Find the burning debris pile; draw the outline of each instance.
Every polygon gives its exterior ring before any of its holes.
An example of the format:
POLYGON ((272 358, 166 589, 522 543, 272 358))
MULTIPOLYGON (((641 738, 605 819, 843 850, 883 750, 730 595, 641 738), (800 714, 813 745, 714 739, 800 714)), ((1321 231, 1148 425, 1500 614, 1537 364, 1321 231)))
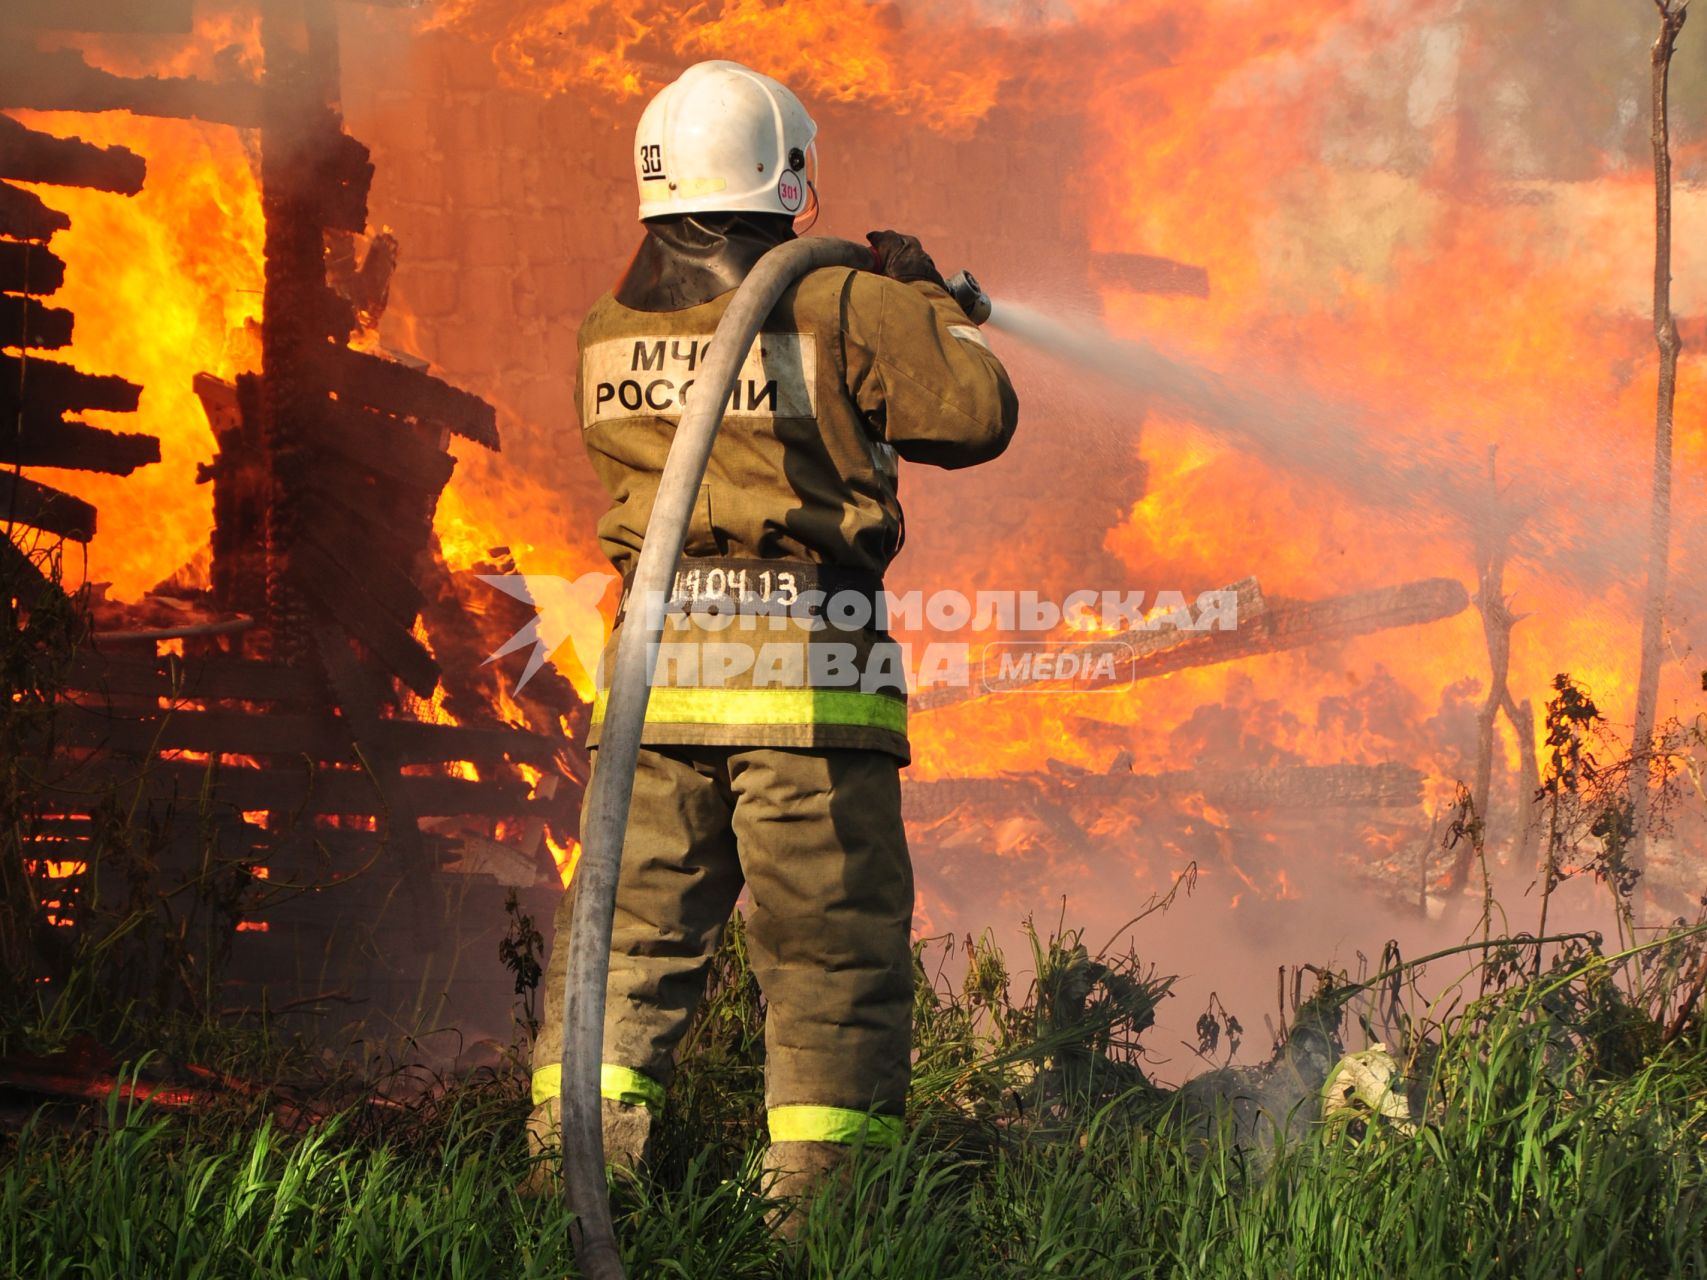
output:
MULTIPOLYGON (((238 128, 258 150, 265 265, 259 316, 231 334, 253 368, 188 376, 218 450, 196 477, 212 487, 212 539, 184 568, 133 601, 94 599, 92 635, 66 677, 67 696, 50 739, 35 743, 46 804, 34 872, 62 883, 56 924, 78 928, 77 896, 99 875, 99 797, 122 785, 165 834, 162 862, 191 863, 210 854, 275 890, 246 904, 235 956, 238 979, 261 983, 274 1005, 336 986, 390 1014, 427 973, 444 986, 497 981, 490 942, 505 889, 554 889, 572 846, 586 757, 575 739, 586 709, 565 680, 539 679, 519 704, 480 663, 517 621, 466 607, 473 590, 440 557, 433 515, 453 468, 452 435, 494 451, 500 444, 492 405, 429 374, 425 362, 379 348, 376 334, 399 244, 368 229, 369 150, 344 131, 338 107, 338 45, 330 5, 308 3, 297 21, 271 9, 249 33, 260 73, 246 82, 111 75, 66 50, 37 54, 38 26, 124 31, 133 6, 89 4, 67 17, 29 10, 0 20, 5 65, 29 72, 0 76, 0 107, 187 118, 238 128), (479 961, 470 968, 441 937, 469 894, 478 926, 461 934, 479 961)), ((107 430, 67 414, 137 411, 145 386, 77 368, 82 332, 110 318, 51 305, 68 272, 53 243, 77 225, 54 201, 68 187, 136 194, 149 188, 149 163, 125 147, 98 147, 0 115, 0 341, 18 354, 1 356, 0 414, 20 425, 0 445, 0 493, 12 538, 0 539, 10 589, 21 600, 60 589, 39 570, 49 539, 88 543, 96 534, 97 506, 20 473, 27 466, 127 475, 161 459, 160 437, 107 430)), ((187 5, 156 21, 193 39, 187 5)), ((84 282, 109 312, 137 301, 102 293, 99 280, 84 282)), ((480 993, 487 1014, 509 1002, 480 993)), ((144 539, 148 515, 125 535, 144 539)))
MULTIPOLYGON (((939 853, 991 853, 980 821, 996 817, 994 852, 1011 855, 1028 846, 1070 853, 1099 846, 1146 843, 1167 849, 1176 861, 1223 869, 1243 891, 1288 896, 1287 868, 1341 873, 1319 847, 1331 828, 1353 849, 1401 843, 1425 801, 1425 773, 1401 761, 1325 764, 1278 762, 1261 767, 1218 765, 1209 761, 1153 773, 1134 772, 1132 754, 1122 749, 1103 772, 1051 758, 1044 769, 913 780, 907 785, 909 826, 916 842, 939 853), (1252 835, 1264 860, 1282 865, 1247 869, 1252 835), (1306 817, 1310 830, 1301 847, 1292 847, 1303 832, 1288 814, 1306 817)), ((1224 629, 1183 629, 1146 618, 1131 630, 1095 633, 1095 640, 1116 646, 1108 670, 1061 682, 1053 691, 1074 695, 1132 685, 1172 673, 1439 621, 1462 613, 1471 601, 1460 582, 1442 577, 1315 601, 1270 600, 1253 577, 1238 582, 1221 594, 1235 624, 1224 629)), ((960 681, 923 690, 912 698, 914 709, 928 712, 988 697, 1051 691, 1049 682, 1006 680, 993 646, 960 681)), ((1388 862, 1371 870, 1370 880, 1393 902, 1423 908, 1431 875, 1426 850, 1415 867, 1388 862)), ((1081 633, 1039 645, 1035 652, 1050 659, 1071 654, 1086 643, 1081 633)), ((951 877, 927 874, 934 896, 953 896, 951 877)))

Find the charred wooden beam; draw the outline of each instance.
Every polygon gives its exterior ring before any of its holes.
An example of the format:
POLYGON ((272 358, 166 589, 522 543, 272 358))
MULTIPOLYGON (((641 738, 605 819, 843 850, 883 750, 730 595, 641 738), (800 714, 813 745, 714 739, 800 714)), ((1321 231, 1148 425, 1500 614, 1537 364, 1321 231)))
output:
POLYGON ((425 601, 424 594, 407 573, 394 565, 366 558, 359 547, 345 543, 316 524, 311 524, 303 539, 291 553, 291 570, 310 578, 343 576, 360 583, 368 599, 370 609, 377 608, 395 625, 406 632, 410 630, 425 601))
POLYGON ((456 458, 422 437, 422 429, 401 419, 341 401, 328 401, 309 429, 309 436, 317 446, 342 458, 347 463, 419 493, 437 495, 451 477, 456 458))
POLYGON ((18 523, 79 542, 87 542, 93 537, 96 527, 96 510, 92 505, 71 495, 8 471, 0 471, 0 521, 7 524, 18 523))
POLYGON ((0 355, 0 414, 11 415, 26 405, 60 412, 91 409, 115 412, 134 412, 140 403, 141 386, 120 377, 85 373, 61 362, 35 357, 0 355))
POLYGON ((160 441, 155 437, 138 433, 119 433, 97 428, 76 420, 61 420, 57 414, 38 411, 26 405, 22 410, 0 393, 0 422, 10 417, 19 423, 19 429, 11 433, 0 431, 0 462, 21 466, 46 466, 126 476, 139 467, 160 461, 160 441))
POLYGON ((235 635, 252 629, 255 625, 255 619, 241 614, 157 626, 119 627, 97 630, 93 638, 105 645, 117 645, 129 643, 154 645, 162 641, 188 639, 204 640, 213 637, 235 635))
POLYGON ((329 693, 311 672, 264 662, 248 661, 224 655, 140 657, 140 656, 80 653, 68 669, 67 688, 106 696, 121 695, 152 700, 163 698, 182 700, 227 700, 245 703, 315 706, 325 703, 329 693))
POLYGON ((70 225, 70 216, 48 206, 35 194, 4 182, 0 182, 0 234, 22 240, 46 242, 57 232, 68 229, 70 225))
POLYGON ((0 28, 36 29, 98 33, 189 33, 193 28, 192 0, 9 0, 0 20, 0 28))
MULTIPOLYGON (((317 541, 359 577, 370 567, 405 576, 413 582, 431 527, 418 514, 396 510, 405 504, 379 490, 374 490, 371 507, 352 506, 337 493, 312 495, 303 505, 305 526, 318 534, 317 541)), ((404 619, 402 607, 392 611, 406 627, 413 625, 414 612, 404 619)))
POLYGON ((39 243, 0 241, 0 292, 41 296, 54 293, 64 284, 65 262, 39 243))
MULTIPOLYGON (((1319 766, 1281 766, 1212 774, 1202 792, 1212 803, 1229 808, 1250 809, 1337 807, 1409 807, 1422 803, 1425 774, 1417 769, 1394 761, 1372 765, 1342 764, 1319 766)), ((1185 788, 1202 784, 1202 771, 1185 771, 1160 775, 1164 787, 1185 788)))
POLYGON ((302 320, 305 325, 311 325, 315 331, 324 334, 327 341, 342 344, 348 342, 358 329, 356 309, 351 301, 328 284, 304 291, 305 310, 302 320))
POLYGON ((361 234, 367 222, 367 200, 375 170, 368 147, 342 130, 341 118, 335 117, 336 131, 329 139, 326 150, 317 167, 315 196, 316 216, 323 227, 361 234))
POLYGON ((1271 604, 1257 578, 1249 577, 1222 589, 1220 602, 1209 602, 1201 612, 1189 605, 1185 614, 1166 612, 1155 614, 1131 629, 1119 634, 1117 639, 1135 655, 1140 656, 1169 649, 1196 633, 1181 626, 1187 619, 1208 630, 1210 624, 1225 620, 1238 627, 1258 625, 1265 620, 1271 604))
POLYGON ((330 237, 327 261, 328 282, 337 294, 349 304, 352 320, 365 330, 372 331, 377 327, 388 303, 391 280, 397 265, 398 245, 396 237, 387 232, 382 232, 370 239, 358 263, 356 252, 358 236, 351 234, 330 237))
POLYGON ((1181 669, 1353 638, 1386 630, 1429 623, 1460 614, 1469 604, 1467 589, 1455 579, 1434 578, 1305 603, 1272 601, 1251 626, 1242 624, 1231 630, 1193 633, 1174 646, 1138 655, 1130 672, 1132 679, 1145 679, 1181 669))
POLYGON ((1258 810, 1280 808, 1356 807, 1409 807, 1421 802, 1425 774, 1398 762, 1374 765, 1286 766, 1245 770, 1185 770, 1146 775, 1121 773, 1066 777, 1051 773, 1025 773, 986 778, 943 779, 905 784, 905 811, 909 820, 926 825, 948 816, 956 809, 969 806, 983 814, 1006 814, 1035 805, 1078 807, 1091 812, 1108 805, 1148 803, 1197 794, 1219 808, 1258 810))
MULTIPOLYGON (((1035 692, 1042 688, 1090 688, 1103 686, 1080 680, 1066 686, 1042 683, 1029 662, 1022 670, 1009 665, 1012 657, 1050 658, 1049 670, 1059 669, 1059 659, 1067 655, 1106 654, 1114 658, 1122 671, 1128 671, 1137 657, 1169 648, 1197 633, 1183 628, 1209 624, 1229 617, 1240 626, 1252 626, 1267 613, 1268 603, 1256 578, 1246 578, 1223 589, 1212 613, 1185 608, 1185 612, 1135 619, 1132 629, 1114 633, 1085 633, 1067 640, 1022 643, 998 642, 988 647, 978 661, 971 663, 962 682, 922 688, 909 700, 912 709, 924 711, 995 693, 1017 690, 1035 692)), ((1129 673, 1120 680, 1106 683, 1126 683, 1132 678, 1129 673)))
POLYGON ((145 158, 121 146, 101 148, 75 138, 62 138, 32 130, 12 118, 0 114, 0 178, 55 185, 84 187, 132 196, 141 190, 146 172, 145 158))
MULTIPOLYGON (((1468 606, 1469 596, 1462 583, 1440 577, 1310 602, 1263 601, 1260 611, 1252 617, 1241 607, 1236 627, 1225 630, 1186 631, 1171 627, 1100 637, 1088 642, 1107 647, 1113 656, 1112 673, 1063 685, 1009 681, 1007 688, 1076 692, 1115 687, 1184 669, 1348 639, 1385 630, 1428 623, 1456 615, 1468 606)), ((966 686, 944 686, 922 690, 910 701, 915 710, 926 711, 1007 690, 979 681, 994 660, 987 658, 975 667, 966 686)), ((1057 655, 1088 641, 1053 644, 1046 652, 1057 655)))
MULTIPOLYGON (((307 661, 312 618, 299 575, 292 571, 291 559, 307 528, 304 498, 316 489, 318 453, 306 437, 327 397, 322 358, 330 339, 341 338, 331 305, 340 304, 353 325, 353 311, 326 284, 325 233, 328 227, 362 231, 372 167, 364 147, 344 135, 336 104, 338 83, 334 38, 328 45, 329 16, 307 6, 263 6, 261 32, 268 76, 262 131, 261 190, 266 229, 260 428, 269 481, 265 518, 267 616, 277 652, 294 664, 307 661)), ((426 677, 425 652, 405 635, 400 642, 389 627, 374 625, 357 587, 341 581, 321 584, 314 597, 390 666, 408 668, 416 682, 426 677), (329 595, 348 607, 335 609, 329 595)))
POLYGON ((340 554, 348 556, 357 567, 373 564, 386 565, 414 579, 431 539, 432 515, 438 491, 403 487, 355 467, 344 466, 335 455, 315 454, 312 474, 316 488, 302 500, 306 527, 320 531, 322 544, 337 541, 347 544, 340 554))
POLYGON ((430 902, 420 877, 412 874, 425 860, 426 849, 420 828, 421 813, 410 794, 400 785, 403 757, 384 735, 380 716, 391 689, 355 657, 343 628, 326 621, 315 622, 312 632, 315 652, 333 690, 344 719, 347 744, 365 763, 386 800, 384 823, 389 845, 387 852, 401 873, 402 892, 418 939, 431 928, 430 902))
POLYGON ((33 50, 20 44, 0 53, 0 107, 91 112, 122 110, 158 117, 200 120, 239 127, 259 127, 263 112, 263 91, 259 85, 241 82, 215 82, 191 78, 118 76, 89 65, 80 52, 72 50, 33 50))
POLYGON ((211 586, 217 606, 261 617, 267 612, 265 530, 269 493, 269 475, 261 437, 260 387, 254 374, 239 375, 234 385, 203 373, 194 377, 192 385, 204 409, 218 449, 212 463, 198 465, 197 482, 213 481, 213 512, 211 586))
POLYGON ((72 339, 75 316, 68 310, 46 306, 29 299, 12 294, 0 294, 0 346, 41 349, 58 349, 69 345, 72 339))
POLYGON ((364 584, 340 564, 299 556, 294 548, 285 576, 293 588, 314 601, 323 612, 359 641, 381 664, 421 697, 431 697, 440 673, 432 657, 408 629, 376 610, 364 584), (304 571, 311 564, 315 572, 304 571))
POLYGON ((358 641, 388 670, 419 696, 430 699, 438 683, 439 670, 430 653, 408 632, 375 615, 358 589, 352 589, 347 582, 335 577, 304 583, 305 593, 331 616, 337 617, 349 634, 358 641))
POLYGON ((217 442, 228 433, 243 430, 243 416, 236 385, 205 372, 199 372, 192 377, 192 388, 201 403, 217 442))
POLYGON ((269 115, 262 131, 261 189, 265 224, 264 318, 262 328, 262 450, 270 471, 265 517, 267 611, 278 652, 294 665, 307 658, 308 609, 286 566, 304 526, 301 508, 309 461, 301 436, 322 394, 313 384, 313 355, 326 338, 310 320, 324 279, 322 228, 314 218, 301 116, 316 106, 303 87, 304 74, 286 36, 276 28, 283 20, 275 9, 263 10, 263 31, 271 95, 269 115))
POLYGON ((479 397, 398 362, 339 346, 324 351, 326 383, 339 399, 438 426, 495 450, 500 448, 494 407, 479 397))

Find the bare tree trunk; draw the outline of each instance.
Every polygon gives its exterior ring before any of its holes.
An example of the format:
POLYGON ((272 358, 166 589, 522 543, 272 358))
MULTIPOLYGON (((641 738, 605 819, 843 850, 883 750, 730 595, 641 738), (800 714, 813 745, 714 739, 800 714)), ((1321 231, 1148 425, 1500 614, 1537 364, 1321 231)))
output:
MULTIPOLYGON (((1485 846, 1490 811, 1493 759, 1499 744, 1495 726, 1500 712, 1513 702, 1508 683, 1511 653, 1511 632, 1517 620, 1504 593, 1503 580, 1514 516, 1505 503, 1498 480, 1495 451, 1490 448, 1488 462, 1490 496, 1487 511, 1475 528, 1478 589, 1472 601, 1481 613, 1490 666, 1487 694, 1477 716, 1478 744, 1471 798, 1476 821, 1482 825, 1479 839, 1462 841, 1445 889, 1454 903, 1469 877, 1472 863, 1485 846)), ((1520 735, 1523 730, 1514 721, 1514 727, 1520 735)))
POLYGON ((1676 40, 1685 22, 1688 0, 1653 0, 1661 18, 1661 28, 1652 50, 1652 141, 1654 157, 1656 226, 1653 319, 1660 359, 1657 400, 1652 509, 1642 636, 1641 660, 1633 734, 1632 804, 1633 836, 1629 859, 1636 868, 1641 868, 1651 804, 1650 771, 1662 657, 1664 606, 1668 583, 1673 421, 1677 365, 1681 343, 1671 308, 1671 188, 1668 105, 1669 71, 1676 40))

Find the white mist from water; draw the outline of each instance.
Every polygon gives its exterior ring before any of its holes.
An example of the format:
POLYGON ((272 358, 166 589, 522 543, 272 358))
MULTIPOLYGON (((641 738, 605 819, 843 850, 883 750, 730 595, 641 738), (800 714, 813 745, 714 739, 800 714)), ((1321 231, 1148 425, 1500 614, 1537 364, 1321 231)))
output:
MULTIPOLYGON (((1310 387, 1305 380, 1252 357, 1237 356, 1226 373, 1142 339, 1115 335, 1087 318, 1064 319, 1031 305, 993 298, 989 326, 1075 368, 1139 394, 1149 409, 1164 417, 1190 423, 1278 467, 1320 478, 1348 497, 1418 529, 1438 525, 1442 517, 1470 527, 1493 518, 1486 453, 1449 426, 1421 420, 1402 405, 1375 405, 1330 397, 1310 387)), ((1502 513, 1514 526, 1513 551, 1547 565, 1549 573, 1587 585, 1603 586, 1641 563, 1646 474, 1630 460, 1608 459, 1598 478, 1604 489, 1593 495, 1561 495, 1547 458, 1521 455, 1500 457, 1501 481, 1517 479, 1514 491, 1524 495, 1523 510, 1502 513), (1604 515, 1593 523, 1559 518, 1566 501, 1593 502, 1604 515)), ((1560 446, 1571 438, 1570 423, 1560 423, 1560 446)), ((1465 405, 1466 419, 1478 412, 1475 405, 1465 405)))
POLYGON ((1429 455, 1420 448, 1409 449, 1401 462, 1390 450, 1376 450, 1364 429, 1366 415, 1313 394, 1300 384, 1284 386, 1271 374, 1247 366, 1233 379, 1187 358, 1167 353, 1147 341, 1117 337, 1087 322, 1059 320, 1029 305, 993 301, 990 323, 1010 336, 1110 381, 1140 391, 1156 413, 1196 424, 1282 466, 1308 471, 1393 511, 1422 507, 1468 513, 1472 506, 1457 477, 1476 477, 1482 469, 1468 459, 1429 455))

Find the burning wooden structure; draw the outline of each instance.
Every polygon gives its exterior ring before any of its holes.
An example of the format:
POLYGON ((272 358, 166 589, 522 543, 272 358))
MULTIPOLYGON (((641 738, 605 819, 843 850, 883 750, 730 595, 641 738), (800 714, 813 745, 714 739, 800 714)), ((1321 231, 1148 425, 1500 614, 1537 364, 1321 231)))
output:
MULTIPOLYGON (((36 53, 34 27, 122 32, 142 6, 91 1, 0 16, 0 106, 190 116, 257 130, 267 245, 259 369, 226 381, 204 374, 195 383, 219 450, 198 478, 213 486, 214 525, 205 582, 185 573, 131 605, 97 601, 90 643, 71 670, 53 741, 37 744, 52 814, 43 824, 41 868, 87 866, 99 824, 95 799, 121 784, 165 834, 169 856, 192 860, 209 852, 276 888, 240 923, 234 970, 252 1003, 288 1004, 332 989, 391 1014, 409 1013, 403 993, 430 998, 414 1016, 434 1016, 452 985, 472 983, 461 1012, 504 1018, 510 995, 493 946, 507 890, 533 891, 532 914, 547 917, 559 880, 552 851, 571 847, 586 759, 574 740, 583 708, 566 683, 547 677, 519 704, 480 663, 491 650, 476 610, 437 554, 433 513, 454 465, 452 435, 496 451, 500 444, 493 406, 427 373, 424 362, 377 350, 376 329, 398 245, 367 230, 370 154, 341 124, 336 30, 329 3, 263 7, 264 78, 244 84, 113 76, 66 52, 36 53)), ((55 591, 25 549, 38 537, 88 542, 97 526, 94 506, 22 474, 40 466, 127 474, 160 458, 155 437, 101 430, 68 414, 135 410, 143 387, 119 377, 83 373, 47 354, 70 344, 76 318, 51 303, 66 273, 50 242, 71 220, 17 182, 138 193, 148 180, 142 156, 49 135, 0 114, 0 344, 17 352, 0 356, 0 507, 12 537, 0 538, 14 592, 55 591)), ((187 4, 149 10, 163 30, 189 30, 187 4)), ((75 903, 63 900, 58 918, 75 927, 75 903)))

